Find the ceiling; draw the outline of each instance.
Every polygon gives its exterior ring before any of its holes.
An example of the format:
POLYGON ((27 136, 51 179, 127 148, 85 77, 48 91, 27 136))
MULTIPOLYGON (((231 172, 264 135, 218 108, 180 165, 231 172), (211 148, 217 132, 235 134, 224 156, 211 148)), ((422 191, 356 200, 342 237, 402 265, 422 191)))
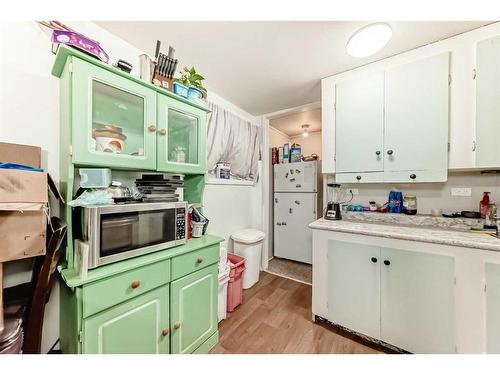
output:
POLYGON ((321 130, 321 108, 316 109, 298 112, 289 115, 271 119, 269 124, 276 129, 290 136, 294 136, 302 134, 303 130, 301 127, 302 124, 310 124, 309 132, 316 132, 321 130))
POLYGON ((344 71, 479 27, 491 22, 474 21, 388 22, 393 30, 393 37, 381 51, 367 58, 352 58, 345 51, 346 42, 355 31, 372 22, 354 21, 247 21, 241 22, 200 21, 98 21, 99 25, 147 53, 153 56, 156 39, 161 39, 163 51, 171 44, 176 50, 176 56, 180 61, 180 66, 193 65, 206 79, 206 87, 251 114, 259 115, 318 101, 320 97, 320 79, 344 71))

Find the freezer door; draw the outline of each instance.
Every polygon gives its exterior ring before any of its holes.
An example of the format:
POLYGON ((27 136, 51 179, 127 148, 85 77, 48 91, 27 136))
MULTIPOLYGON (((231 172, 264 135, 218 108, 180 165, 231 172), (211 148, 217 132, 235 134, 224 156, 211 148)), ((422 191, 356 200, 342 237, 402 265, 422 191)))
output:
POLYGON ((316 160, 311 162, 277 164, 274 165, 274 192, 317 192, 317 164, 316 160))
POLYGON ((274 193, 274 254, 276 257, 288 259, 310 264, 312 263, 312 232, 308 225, 317 219, 316 208, 317 193, 274 193))

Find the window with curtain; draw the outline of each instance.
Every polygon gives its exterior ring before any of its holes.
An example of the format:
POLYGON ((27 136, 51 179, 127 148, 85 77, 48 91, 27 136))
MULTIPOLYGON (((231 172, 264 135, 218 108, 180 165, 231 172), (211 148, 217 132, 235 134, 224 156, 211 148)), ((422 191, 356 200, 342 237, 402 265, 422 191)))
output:
POLYGON ((231 164, 231 179, 251 181, 257 181, 258 177, 258 162, 260 157, 261 139, 261 127, 246 120, 227 110, 219 105, 213 103, 209 103, 210 112, 207 133, 207 168, 210 175, 215 176, 216 166, 218 162, 226 162, 231 164))

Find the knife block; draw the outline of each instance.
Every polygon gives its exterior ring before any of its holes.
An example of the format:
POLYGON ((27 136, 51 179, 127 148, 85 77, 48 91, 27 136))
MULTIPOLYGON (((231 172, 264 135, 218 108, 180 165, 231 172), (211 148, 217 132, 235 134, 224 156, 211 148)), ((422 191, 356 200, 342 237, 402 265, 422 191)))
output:
POLYGON ((153 84, 156 86, 158 86, 168 90, 172 92, 173 90, 173 86, 174 80, 172 79, 167 78, 158 74, 155 74, 153 78, 153 84))

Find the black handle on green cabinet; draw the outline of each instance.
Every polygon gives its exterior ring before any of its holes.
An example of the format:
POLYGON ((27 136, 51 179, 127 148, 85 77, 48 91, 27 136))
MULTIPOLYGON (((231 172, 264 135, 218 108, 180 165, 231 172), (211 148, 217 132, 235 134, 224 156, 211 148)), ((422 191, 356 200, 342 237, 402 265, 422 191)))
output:
POLYGON ((388 150, 387 153, 388 155, 392 155, 393 154, 393 150, 388 150))
POLYGON ((378 259, 376 257, 372 257, 371 260, 373 263, 377 263, 378 259))
POLYGON ((381 153, 381 151, 376 151, 376 155, 379 156, 381 153))
POLYGON ((411 174, 410 177, 410 179, 416 179, 416 174, 411 174))
POLYGON ((391 264, 389 260, 384 260, 384 264, 387 266, 389 266, 391 264))
POLYGON ((355 177, 357 178, 356 179, 359 181, 360 181, 362 177, 359 175, 355 177))

